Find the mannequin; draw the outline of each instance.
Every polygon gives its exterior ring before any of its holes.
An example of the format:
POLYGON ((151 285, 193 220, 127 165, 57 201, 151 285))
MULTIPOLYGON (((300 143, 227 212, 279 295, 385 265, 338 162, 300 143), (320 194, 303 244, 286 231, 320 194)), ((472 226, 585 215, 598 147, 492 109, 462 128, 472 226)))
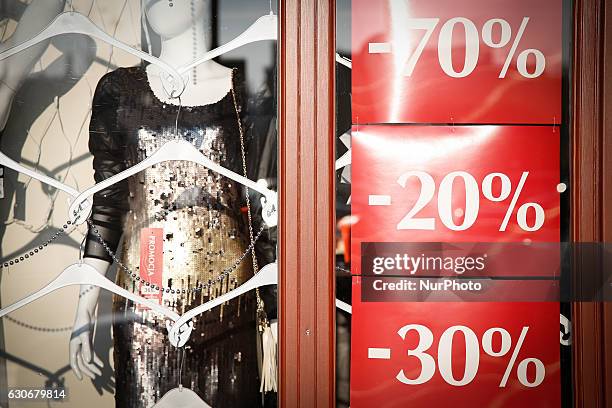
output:
MULTIPOLYGON (((184 66, 200 57, 209 50, 209 41, 211 37, 206 26, 206 19, 199 17, 199 21, 192 21, 193 15, 191 9, 191 3, 195 6, 194 12, 199 16, 203 16, 209 8, 209 2, 205 0, 197 0, 193 3, 189 0, 174 1, 172 7, 168 7, 168 2, 164 0, 146 0, 145 5, 145 11, 149 25, 162 39, 160 59, 177 67, 184 66)), ((181 106, 193 106, 210 104, 217 101, 228 93, 231 83, 231 69, 211 60, 198 65, 185 76, 188 85, 180 98, 181 106)), ((158 67, 148 65, 147 70, 149 82, 156 96, 166 103, 179 104, 177 98, 170 98, 164 90, 158 67)))
MULTIPOLYGON (((93 223, 109 247, 116 251, 119 239, 123 235, 123 252, 117 255, 132 271, 137 270, 141 247, 140 234, 143 228, 163 229, 163 272, 160 285, 166 288, 178 288, 178 294, 164 292, 162 302, 181 314, 190 307, 233 288, 253 275, 250 257, 244 257, 232 273, 207 292, 195 292, 194 282, 209 282, 239 258, 248 245, 248 228, 240 214, 241 196, 235 183, 194 165, 183 162, 169 162, 146 170, 94 197, 93 223)), ((240 142, 242 135, 240 116, 240 82, 235 71, 211 60, 191 70, 186 78, 187 87, 180 98, 172 98, 164 91, 163 76, 153 66, 118 69, 102 78, 94 95, 89 146, 93 154, 96 181, 109 177, 125 168, 124 160, 133 165, 167 140, 178 137, 186 138, 213 160, 242 174, 240 142)), ((186 368, 178 370, 177 351, 168 343, 163 322, 150 311, 142 312, 125 301, 115 298, 113 335, 115 343, 116 406, 148 407, 181 381, 212 406, 257 406, 260 402, 256 364, 255 321, 254 299, 251 293, 198 318, 184 357, 186 368)), ((147 22, 162 39, 160 59, 177 67, 186 64, 207 51, 207 0, 149 0, 144 2, 147 22)), ((99 290, 80 289, 86 294, 80 298, 70 343, 70 364, 78 379, 100 375, 100 360, 92 353, 91 332, 99 290)), ((107 273, 112 259, 90 227, 84 261, 103 274, 107 273)), ((129 276, 119 269, 117 283, 133 290, 139 290, 129 276)))

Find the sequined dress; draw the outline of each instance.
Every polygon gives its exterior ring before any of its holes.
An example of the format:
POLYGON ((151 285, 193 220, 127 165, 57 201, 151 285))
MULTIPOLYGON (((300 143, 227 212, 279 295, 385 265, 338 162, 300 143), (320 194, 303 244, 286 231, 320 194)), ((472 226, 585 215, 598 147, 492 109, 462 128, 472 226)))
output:
MULTIPOLYGON (((92 221, 111 248, 116 248, 122 235, 124 244, 119 256, 123 264, 135 272, 139 270, 141 249, 141 231, 145 228, 163 228, 163 268, 162 285, 175 291, 163 294, 162 303, 180 314, 235 287, 252 276, 252 264, 248 255, 231 275, 209 289, 194 293, 189 290, 198 284, 213 281, 244 253, 249 244, 248 223, 240 210, 243 203, 240 187, 233 181, 194 163, 182 161, 168 161, 151 167, 97 194, 94 198, 92 221)), ((177 123, 178 106, 165 104, 153 94, 143 67, 121 68, 106 75, 98 85, 94 99, 90 129, 89 147, 94 157, 95 178, 98 182, 142 161, 167 141, 178 138, 188 141, 207 157, 238 174, 242 173, 239 126, 241 83, 235 70, 232 76, 232 90, 220 100, 209 105, 181 108, 177 123), (237 109, 232 96, 238 97, 237 109)), ((251 407, 259 405, 256 345, 255 302, 252 292, 194 318, 194 329, 186 346, 181 381, 213 407, 251 407)), ((113 297, 114 364, 116 385, 115 398, 117 407, 150 407, 179 382, 179 353, 168 341, 164 317, 118 296, 113 297)), ((112 260, 90 230, 84 255, 112 260)), ((135 292, 140 286, 119 269, 116 283, 135 292)))

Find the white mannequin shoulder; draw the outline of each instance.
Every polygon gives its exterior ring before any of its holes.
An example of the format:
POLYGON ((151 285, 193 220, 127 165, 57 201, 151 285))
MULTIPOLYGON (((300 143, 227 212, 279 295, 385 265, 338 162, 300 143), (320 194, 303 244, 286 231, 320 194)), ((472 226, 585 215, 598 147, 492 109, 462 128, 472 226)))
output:
MULTIPOLYGON (((194 73, 192 70, 186 78, 186 86, 184 91, 180 98, 182 106, 200 106, 212 104, 224 98, 231 89, 232 85, 233 70, 220 64, 214 62, 211 64, 206 64, 195 72, 196 76, 195 82, 192 76, 194 73)), ((149 85, 157 98, 165 103, 178 105, 178 100, 175 98, 170 98, 163 86, 159 71, 156 66, 148 65, 146 71, 149 85)))

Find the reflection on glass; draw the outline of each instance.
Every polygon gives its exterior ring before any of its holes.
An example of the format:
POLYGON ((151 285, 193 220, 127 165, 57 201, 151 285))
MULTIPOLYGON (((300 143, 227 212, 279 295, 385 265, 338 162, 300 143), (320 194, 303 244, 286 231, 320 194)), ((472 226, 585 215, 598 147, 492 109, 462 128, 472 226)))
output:
POLYGON ((194 404, 198 406, 276 406, 276 287, 269 283, 248 291, 240 289, 260 271, 274 275, 276 256, 276 6, 269 1, 211 0, 114 0, 100 4, 95 1, 10 2, 3 10, 0 52, 0 83, 3 172, 1 246, 3 269, 0 350, 0 403, 23 397, 7 390, 48 387, 65 394, 28 396, 35 399, 55 398, 70 406, 161 407, 194 404), (1 54, 26 41, 29 47, 5 59, 1 54), (92 36, 64 35, 78 26, 92 36), (32 293, 31 299, 13 303, 32 293))
POLYGON ((572 2, 540 3, 526 2, 509 3, 390 0, 381 2, 338 0, 336 4, 336 252, 336 383, 337 407, 410 404, 423 407, 438 399, 465 401, 479 398, 491 405, 518 406, 521 399, 539 400, 551 406, 572 406, 569 306, 559 294, 559 287, 566 286, 569 270, 559 243, 568 242, 569 195, 565 193, 569 175, 568 89, 572 2), (455 264, 451 275, 438 275, 442 268, 414 267, 415 277, 392 265, 376 272, 374 262, 393 264, 394 259, 465 260, 484 247, 500 265, 511 265, 512 274, 489 266, 480 281, 455 264), (524 326, 529 326, 530 357, 542 360, 520 360, 502 384, 496 374, 508 367, 479 346, 486 330, 511 334, 514 346, 524 326), (530 25, 521 43, 535 48, 519 48, 513 60, 510 46, 528 20, 530 25), (520 363, 532 365, 528 381, 517 370, 520 363), (518 190, 522 199, 514 212, 510 193, 518 190), (482 288, 469 293, 459 286, 477 282, 482 288), (465 341, 452 334, 465 329, 465 341), (526 250, 521 256, 512 249, 526 250))
POLYGON ((351 224, 355 221, 351 214, 350 195, 351 185, 351 68, 346 62, 351 60, 351 2, 346 0, 336 2, 336 38, 337 52, 336 75, 336 215, 337 224, 336 238, 336 294, 337 298, 336 329, 336 391, 337 399, 336 403, 338 407, 348 407, 350 388, 349 378, 350 370, 350 347, 351 317, 350 313, 351 297, 351 277, 350 238, 351 224))

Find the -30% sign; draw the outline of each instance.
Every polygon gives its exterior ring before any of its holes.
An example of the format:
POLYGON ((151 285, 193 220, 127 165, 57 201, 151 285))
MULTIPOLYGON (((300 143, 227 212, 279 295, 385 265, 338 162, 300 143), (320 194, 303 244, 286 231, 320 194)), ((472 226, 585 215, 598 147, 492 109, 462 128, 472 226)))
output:
MULTIPOLYGON (((480 33, 474 22, 467 18, 461 17, 456 17, 450 19, 443 24, 440 30, 437 47, 439 64, 442 69, 449 77, 462 78, 471 74, 477 66, 480 52, 480 41, 481 37, 485 45, 494 49, 505 47, 512 41, 510 49, 500 70, 498 78, 505 78, 516 53, 521 39, 529 22, 530 17, 524 17, 513 40, 512 37, 512 29, 508 21, 500 18, 491 19, 485 22, 480 33), (455 70, 452 59, 452 48, 454 31, 457 25, 463 26, 465 38, 465 58, 463 68, 459 71, 455 70), (493 35, 498 31, 500 35, 493 35)), ((403 76, 411 76, 422 53, 439 23, 440 18, 410 18, 405 23, 405 28, 413 30, 425 30, 425 34, 411 53, 403 44, 393 44, 393 51, 391 43, 369 43, 368 50, 370 54, 380 54, 393 53, 396 58, 405 62, 403 69, 403 76)), ((528 48, 519 52, 516 58, 516 66, 519 73, 526 78, 537 78, 545 71, 546 59, 543 53, 539 49, 528 48), (532 55, 535 63, 531 73, 528 69, 528 59, 532 55)))
MULTIPOLYGON (((443 332, 438 343, 437 362, 438 370, 443 379, 451 386, 464 386, 472 382, 478 373, 480 361, 480 346, 482 342, 482 350, 491 357, 503 357, 512 351, 510 358, 499 384, 500 389, 506 386, 510 375, 517 361, 519 353, 527 335, 529 327, 524 326, 513 349, 511 334, 503 328, 495 327, 486 330, 480 342, 475 332, 468 327, 459 325, 450 327, 443 332), (465 365, 463 376, 457 379, 452 370, 452 352, 454 335, 461 332, 465 340, 465 365), (493 339, 497 336, 501 337, 498 348, 494 347, 493 339)), ((399 382, 409 385, 417 385, 426 383, 434 376, 436 369, 436 360, 432 355, 427 353, 434 341, 434 335, 428 327, 417 324, 410 324, 398 329, 398 334, 404 341, 410 331, 414 331, 418 336, 418 345, 413 350, 408 350, 407 355, 415 357, 420 361, 421 367, 420 373, 417 377, 412 379, 407 377, 403 369, 398 372, 396 378, 399 382)), ((516 371, 517 378, 522 385, 532 388, 540 385, 544 380, 546 374, 545 367, 542 361, 536 358, 525 358, 519 362, 516 371), (534 374, 529 379, 528 370, 530 366, 534 366, 534 374)), ((368 358, 390 360, 391 356, 391 350, 387 348, 368 348, 368 358)))
MULTIPOLYGON (((448 174, 440 181, 437 203, 439 217, 443 224, 451 230, 458 231, 466 230, 474 224, 478 217, 480 205, 480 191, 479 184, 470 173, 463 171, 456 171, 448 174), (456 180, 462 180, 465 187, 465 209, 452 209, 453 197, 453 185, 456 180), (453 215, 463 215, 463 220, 459 225, 454 220, 453 215)), ((417 200, 412 208, 397 225, 397 230, 435 230, 435 219, 430 217, 417 217, 416 215, 434 198, 436 187, 434 179, 429 173, 422 171, 409 171, 401 175, 397 181, 402 187, 406 187, 408 180, 414 176, 421 182, 421 189, 417 200)), ((530 172, 524 171, 513 194, 511 180, 506 174, 497 172, 486 175, 482 182, 482 195, 491 202, 500 202, 512 197, 499 228, 501 232, 506 230, 528 176, 530 172), (498 192, 494 192, 494 183, 499 180, 500 188, 498 192)), ((537 203, 530 202, 520 206, 517 211, 517 223, 522 230, 529 232, 537 231, 543 226, 545 219, 545 213, 543 207, 537 203), (530 226, 527 217, 530 210, 536 215, 530 226)), ((391 197, 387 195, 368 195, 368 202, 369 206, 386 206, 391 205, 391 197)), ((562 188, 560 184, 557 188, 560 193, 562 188)))

